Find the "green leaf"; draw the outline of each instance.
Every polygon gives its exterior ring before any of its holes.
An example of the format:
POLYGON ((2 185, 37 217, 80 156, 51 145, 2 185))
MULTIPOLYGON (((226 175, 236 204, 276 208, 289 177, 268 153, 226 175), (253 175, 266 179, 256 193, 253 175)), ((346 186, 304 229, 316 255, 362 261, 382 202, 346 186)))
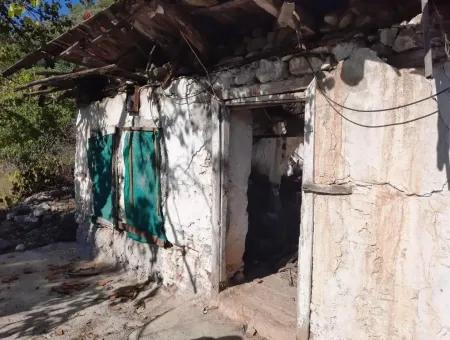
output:
POLYGON ((13 18, 15 17, 14 4, 11 4, 8 9, 8 17, 13 18))
POLYGON ((23 19, 23 23, 26 25, 31 25, 29 26, 33 25, 33 20, 29 17, 28 16, 23 19))
POLYGON ((40 0, 30 0, 31 5, 34 7, 38 7, 40 4, 40 0))
POLYGON ((23 13, 24 9, 24 7, 18 4, 13 3, 9 5, 8 11, 8 15, 10 18, 14 18, 19 16, 23 13))

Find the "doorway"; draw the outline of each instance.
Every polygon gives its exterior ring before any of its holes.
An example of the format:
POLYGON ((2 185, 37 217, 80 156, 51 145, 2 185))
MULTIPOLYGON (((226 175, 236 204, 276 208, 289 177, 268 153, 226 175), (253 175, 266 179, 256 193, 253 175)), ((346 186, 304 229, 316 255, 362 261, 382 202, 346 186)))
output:
POLYGON ((296 267, 300 221, 303 161, 304 108, 302 103, 280 105, 243 110, 233 110, 230 119, 230 146, 228 170, 228 225, 226 237, 226 264, 227 276, 231 285, 237 284, 266 276, 277 272, 287 264, 296 267))
MULTIPOLYGON (((252 110, 253 120, 253 133, 251 167, 251 172, 248 180, 247 195, 248 229, 246 237, 244 259, 244 275, 246 280, 251 280, 273 274, 288 264, 296 271, 300 220, 303 158, 303 106, 292 104, 288 106, 277 106, 252 110)), ((290 284, 296 285, 296 273, 294 273, 290 284)))
POLYGON ((227 225, 225 251, 226 272, 229 287, 220 294, 219 307, 224 314, 232 318, 253 326, 261 336, 276 339, 295 339, 297 312, 297 289, 298 247, 301 215, 303 163, 304 127, 304 105, 300 102, 294 103, 232 110, 230 114, 228 169, 227 176, 227 225))

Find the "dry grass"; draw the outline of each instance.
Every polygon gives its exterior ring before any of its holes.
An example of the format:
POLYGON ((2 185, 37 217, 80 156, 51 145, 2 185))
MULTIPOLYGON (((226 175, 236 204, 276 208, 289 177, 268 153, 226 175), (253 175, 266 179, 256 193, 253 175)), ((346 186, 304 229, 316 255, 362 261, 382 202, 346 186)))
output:
MULTIPOLYGON (((0 164, 0 199, 1 199, 10 194, 10 192, 12 185, 10 180, 9 177, 13 170, 11 167, 3 164, 0 164)), ((0 200, 0 209, 5 208, 7 204, 3 201, 5 200, 0 200)))

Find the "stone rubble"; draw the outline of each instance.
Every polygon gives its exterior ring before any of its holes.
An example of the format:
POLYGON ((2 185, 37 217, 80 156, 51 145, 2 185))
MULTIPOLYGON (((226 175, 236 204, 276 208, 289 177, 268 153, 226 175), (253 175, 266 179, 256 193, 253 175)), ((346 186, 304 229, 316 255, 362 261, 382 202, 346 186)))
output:
MULTIPOLYGON (((320 71, 329 71, 336 67, 337 63, 350 58, 355 51, 361 48, 367 48, 375 52, 378 57, 389 63, 391 58, 406 52, 412 52, 423 47, 423 36, 419 15, 404 25, 400 23, 389 27, 380 29, 370 34, 358 33, 354 34, 352 38, 346 38, 340 41, 326 41, 317 47, 309 49, 307 53, 294 53, 269 57, 266 56, 258 61, 253 61, 236 67, 226 68, 228 63, 241 63, 247 58, 258 56, 261 52, 275 49, 284 41, 293 39, 292 32, 283 29, 266 33, 260 32, 255 32, 250 36, 244 37, 242 41, 237 43, 234 48, 234 55, 231 59, 226 58, 219 63, 222 67, 215 74, 214 86, 220 89, 229 89, 235 87, 242 87, 257 84, 262 84, 287 79, 293 79, 306 76, 312 76, 311 67, 305 58, 308 58, 315 72, 320 71)), ((432 38, 432 46, 435 50, 443 45, 442 38, 438 36, 432 38)), ((339 20, 349 19, 345 15, 339 20)), ((435 56, 439 56, 443 53, 434 53, 435 56)), ((335 20, 330 16, 329 20, 335 20)))
POLYGON ((55 242, 70 242, 76 240, 76 234, 77 224, 75 218, 75 203, 72 189, 68 188, 62 188, 62 189, 38 193, 25 199, 20 203, 10 209, 0 221, 0 254, 13 251, 21 251, 46 245, 55 242))

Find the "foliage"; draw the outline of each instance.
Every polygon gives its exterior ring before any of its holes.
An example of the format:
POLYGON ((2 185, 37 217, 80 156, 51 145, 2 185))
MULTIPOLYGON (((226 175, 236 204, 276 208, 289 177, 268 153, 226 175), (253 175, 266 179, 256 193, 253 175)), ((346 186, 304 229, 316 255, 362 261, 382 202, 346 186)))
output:
POLYGON ((90 15, 94 15, 98 12, 108 7, 113 4, 116 0, 100 0, 96 1, 88 0, 84 0, 76 4, 71 7, 71 14, 70 16, 73 24, 77 24, 81 22, 86 19, 86 17, 90 15))
MULTIPOLYGON (((60 94, 53 94, 45 96, 29 96, 25 93, 16 91, 17 87, 37 79, 36 71, 42 71, 44 66, 50 66, 59 71, 70 71, 71 65, 61 62, 50 64, 48 60, 45 65, 18 72, 10 79, 0 79, 0 163, 12 165, 16 170, 11 177, 13 188, 13 199, 18 199, 26 195, 71 181, 74 157, 75 131, 74 125, 75 105, 72 100, 62 98, 60 94)), ((37 49, 72 26, 112 4, 116 0, 82 0, 72 7, 71 0, 65 0, 65 6, 71 9, 70 15, 62 15, 60 0, 0 0, 0 71, 4 69, 25 55, 37 49)))
MULTIPOLYGON (((44 97, 29 96, 25 93, 16 91, 17 87, 37 79, 36 71, 42 70, 42 66, 28 70, 24 70, 7 79, 1 78, 0 83, 0 163, 12 165, 16 170, 11 177, 13 198, 17 199, 34 192, 65 183, 72 178, 74 147, 74 122, 75 106, 72 100, 60 98, 57 94, 44 97)), ((0 70, 6 68, 25 54, 31 52, 67 29, 71 24, 71 18, 59 14, 60 6, 57 1, 19 0, 3 0, 0 4, 0 70)), ((68 64, 58 63, 54 67, 58 70, 66 70, 70 68, 68 64)))
POLYGON ((2 80, 0 84, 0 160, 13 165, 17 170, 13 180, 13 193, 18 197, 49 187, 57 185, 71 177, 70 170, 73 162, 74 128, 73 123, 75 110, 74 101, 60 98, 56 95, 44 97, 27 96, 19 92, 15 92, 11 84, 17 85, 27 83, 34 78, 34 70, 27 70, 18 74, 11 80, 2 80))
MULTIPOLYGON (((37 49, 49 40, 70 27, 71 23, 71 17, 60 15, 61 6, 60 1, 54 0, 2 0, 0 3, 0 34, 2 42, 6 40, 17 45, 20 52, 24 53, 28 53, 37 49)), ((70 0, 66 0, 66 5, 70 5, 70 0)))

